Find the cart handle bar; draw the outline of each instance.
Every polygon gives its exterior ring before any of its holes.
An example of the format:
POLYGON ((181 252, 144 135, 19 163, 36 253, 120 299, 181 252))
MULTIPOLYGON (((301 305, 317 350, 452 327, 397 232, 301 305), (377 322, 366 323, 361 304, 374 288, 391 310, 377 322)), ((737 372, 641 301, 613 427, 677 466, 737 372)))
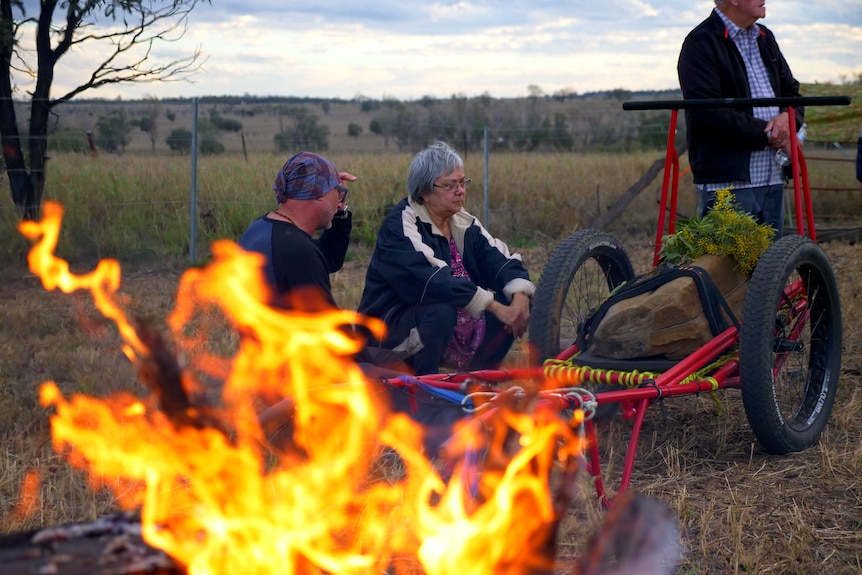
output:
POLYGON ((665 100, 643 101, 629 101, 622 104, 623 110, 669 110, 692 109, 727 108, 741 108, 773 106, 785 107, 849 105, 851 101, 850 96, 818 96, 816 97, 784 97, 762 98, 735 98, 713 99, 665 100))

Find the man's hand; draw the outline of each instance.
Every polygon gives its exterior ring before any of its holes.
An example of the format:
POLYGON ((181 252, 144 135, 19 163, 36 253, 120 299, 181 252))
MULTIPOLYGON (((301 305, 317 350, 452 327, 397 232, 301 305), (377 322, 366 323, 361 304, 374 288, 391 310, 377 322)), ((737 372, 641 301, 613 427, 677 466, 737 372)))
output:
POLYGON ((774 148, 781 148, 790 153, 790 140, 789 117, 788 112, 782 112, 769 120, 764 130, 768 135, 768 141, 770 146, 774 148))
MULTIPOLYGON (((337 208, 336 217, 342 219, 347 217, 347 213, 348 208, 346 196, 346 191, 344 200, 339 202, 337 208)), ((353 182, 357 180, 356 176, 348 172, 337 172, 340 180, 340 184, 346 188, 347 187, 343 185, 347 182, 353 182)))

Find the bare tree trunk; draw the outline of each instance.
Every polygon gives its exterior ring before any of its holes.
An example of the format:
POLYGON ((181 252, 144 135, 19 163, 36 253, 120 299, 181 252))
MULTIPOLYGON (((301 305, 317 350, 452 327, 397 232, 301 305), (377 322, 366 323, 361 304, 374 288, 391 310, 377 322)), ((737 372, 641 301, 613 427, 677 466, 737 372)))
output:
POLYGON ((33 193, 22 151, 11 81, 11 63, 13 55, 16 28, 13 19, 11 0, 0 0, 0 133, 2 137, 3 156, 10 187, 13 203, 23 210, 30 203, 33 193))

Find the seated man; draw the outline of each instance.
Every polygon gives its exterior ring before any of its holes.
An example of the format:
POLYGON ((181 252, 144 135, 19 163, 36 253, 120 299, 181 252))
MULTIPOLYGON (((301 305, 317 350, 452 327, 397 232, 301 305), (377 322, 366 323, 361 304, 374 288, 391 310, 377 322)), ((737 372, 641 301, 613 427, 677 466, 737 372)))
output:
POLYGON ((376 245, 370 262, 358 312, 383 319, 388 331, 381 347, 409 354, 407 361, 416 375, 437 373, 442 364, 457 370, 493 369, 499 366, 515 339, 526 332, 530 316, 530 298, 536 289, 518 254, 511 254, 503 241, 493 237, 464 207, 469 179, 465 177, 463 161, 453 149, 443 142, 438 142, 417 154, 410 167, 407 182, 407 196, 386 217, 378 233, 376 245))
POLYGON ((252 222, 241 236, 238 243, 244 250, 262 253, 265 257, 264 274, 274 291, 277 305, 288 305, 286 296, 299 289, 316 289, 318 295, 332 306, 336 305, 332 296, 329 275, 341 269, 348 248, 352 226, 352 215, 347 206, 346 197, 349 190, 343 185, 347 181, 355 181, 356 177, 346 172, 338 172, 329 160, 311 152, 299 152, 287 160, 277 175, 272 186, 277 204, 275 208, 252 222), (311 237, 319 230, 324 230, 318 239, 311 237))

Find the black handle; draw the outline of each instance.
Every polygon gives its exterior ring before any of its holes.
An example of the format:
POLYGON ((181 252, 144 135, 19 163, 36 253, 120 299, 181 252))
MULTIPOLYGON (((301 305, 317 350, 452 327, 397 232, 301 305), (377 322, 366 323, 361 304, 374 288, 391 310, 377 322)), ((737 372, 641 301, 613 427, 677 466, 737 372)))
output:
POLYGON ((848 105, 852 102, 850 96, 825 96, 803 97, 744 98, 672 100, 642 101, 629 101, 622 104, 624 110, 669 110, 723 108, 741 108, 775 106, 783 107, 848 105))

